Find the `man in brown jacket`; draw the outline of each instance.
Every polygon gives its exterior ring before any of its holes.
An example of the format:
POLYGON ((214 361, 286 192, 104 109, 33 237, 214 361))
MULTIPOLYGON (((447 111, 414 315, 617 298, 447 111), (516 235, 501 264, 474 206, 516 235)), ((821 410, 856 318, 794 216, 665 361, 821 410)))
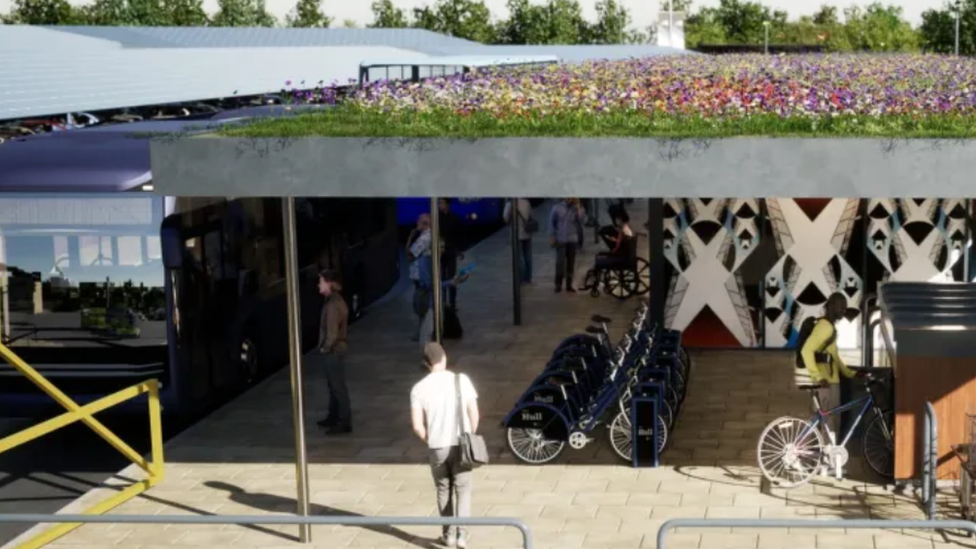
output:
POLYGON ((328 417, 317 423, 326 429, 327 434, 346 434, 352 432, 350 400, 346 383, 344 356, 347 350, 348 308, 340 293, 341 285, 337 272, 326 270, 319 273, 318 290, 325 299, 321 316, 320 335, 316 351, 322 356, 330 395, 328 417))

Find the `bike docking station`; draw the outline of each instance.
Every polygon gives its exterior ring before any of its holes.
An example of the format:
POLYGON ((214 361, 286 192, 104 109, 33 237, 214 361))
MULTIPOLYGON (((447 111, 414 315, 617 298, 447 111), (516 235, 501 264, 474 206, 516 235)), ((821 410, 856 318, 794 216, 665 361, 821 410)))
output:
POLYGON ((617 345, 611 345, 608 326, 611 319, 594 314, 584 333, 572 335, 561 342, 540 374, 520 397, 513 409, 502 421, 510 451, 522 462, 538 465, 554 461, 568 446, 579 451, 595 439, 591 436, 599 425, 607 426, 611 447, 620 458, 635 467, 657 467, 685 396, 691 361, 681 342, 681 332, 661 328, 651 321, 646 304, 639 306, 617 345))
POLYGON ((661 414, 661 402, 664 392, 665 384, 660 381, 640 383, 635 389, 636 396, 632 399, 632 415, 631 420, 633 427, 633 467, 658 467, 660 463, 660 454, 663 449, 660 445, 660 431, 658 418, 661 414))

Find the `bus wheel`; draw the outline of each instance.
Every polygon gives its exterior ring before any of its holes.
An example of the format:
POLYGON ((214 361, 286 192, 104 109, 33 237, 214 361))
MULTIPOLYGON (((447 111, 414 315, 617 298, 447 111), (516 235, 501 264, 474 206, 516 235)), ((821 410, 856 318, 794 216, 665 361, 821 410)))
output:
POLYGON ((257 377, 259 369, 258 353, 258 349, 251 339, 245 337, 242 341, 240 351, 241 370, 244 383, 250 383, 257 377))

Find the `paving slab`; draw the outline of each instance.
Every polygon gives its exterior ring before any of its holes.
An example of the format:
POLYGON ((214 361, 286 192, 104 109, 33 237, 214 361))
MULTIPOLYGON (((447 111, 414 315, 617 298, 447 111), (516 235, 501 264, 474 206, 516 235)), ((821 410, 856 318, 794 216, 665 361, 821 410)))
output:
MULTIPOLYGON (((459 313, 465 329, 464 339, 446 344, 452 367, 468 374, 479 392, 484 434, 491 452, 492 464, 474 472, 473 515, 521 518, 533 530, 536 547, 622 549, 655 548, 657 528, 672 518, 857 518, 881 516, 923 517, 913 499, 896 496, 851 462, 851 480, 816 479, 803 489, 762 493, 754 453, 758 435, 768 420, 784 415, 808 415, 806 396, 790 389, 793 370, 790 353, 718 350, 692 351, 694 368, 685 404, 661 468, 635 470, 614 455, 603 429, 595 431, 595 441, 580 451, 569 450, 553 465, 535 467, 517 463, 508 450, 499 423, 563 337, 580 331, 594 312, 614 318, 617 332, 639 302, 553 293, 554 256, 541 234, 534 239, 535 285, 523 287, 523 327, 512 327, 509 235, 505 230, 470 251, 464 261, 478 262, 477 272, 459 292, 459 313)), ((309 363, 304 384, 312 513, 318 515, 435 516, 435 494, 423 445, 410 436, 409 390, 420 377, 418 344, 408 339, 414 328, 408 295, 373 309, 351 332, 348 374, 356 431, 350 436, 329 439, 314 424, 328 409, 325 375, 309 363)), ((289 377, 283 370, 170 442, 166 447, 167 479, 155 489, 117 509, 113 513, 280 515, 295 510, 295 475, 289 377)), ((49 547, 109 547, 144 548, 205 546, 214 549, 298 547, 295 526, 209 527, 119 525, 114 527, 84 526, 49 547)), ((934 538, 924 533, 797 529, 791 531, 684 529, 670 534, 668 549, 855 547, 917 547, 934 538)), ((437 527, 314 527, 312 547, 434 547, 437 527)), ((471 548, 520 547, 519 533, 509 529, 474 527, 471 548)), ((578 262, 580 279, 599 248, 589 240, 578 262)), ((644 224, 639 201, 632 210, 635 228, 644 224)))

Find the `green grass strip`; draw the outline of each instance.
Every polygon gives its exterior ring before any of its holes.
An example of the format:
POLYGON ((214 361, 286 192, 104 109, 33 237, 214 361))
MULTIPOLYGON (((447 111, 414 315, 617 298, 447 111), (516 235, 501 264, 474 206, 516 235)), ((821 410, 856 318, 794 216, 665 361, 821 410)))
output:
POLYGON ((499 117, 486 113, 463 115, 448 111, 405 111, 391 113, 341 106, 327 111, 260 120, 219 130, 219 135, 234 137, 420 137, 487 138, 510 137, 617 137, 713 138, 749 136, 784 137, 885 137, 908 138, 976 138, 976 116, 961 115, 887 116, 878 117, 845 115, 827 118, 783 117, 768 115, 722 119, 693 116, 682 117, 629 111, 598 113, 560 113, 544 115, 534 114, 499 117))

